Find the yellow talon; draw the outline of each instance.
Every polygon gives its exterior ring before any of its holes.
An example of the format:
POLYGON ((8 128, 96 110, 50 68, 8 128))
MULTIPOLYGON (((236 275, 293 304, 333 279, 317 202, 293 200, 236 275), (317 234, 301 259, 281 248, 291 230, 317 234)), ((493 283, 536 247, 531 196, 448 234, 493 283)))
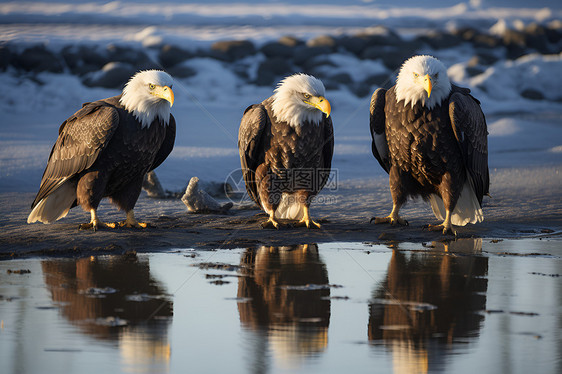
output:
POLYGON ((139 222, 135 219, 133 211, 132 210, 128 212, 127 211, 127 216, 125 221, 118 222, 120 227, 133 228, 147 228, 149 224, 145 223, 139 222))
POLYGON ((117 226, 113 223, 107 224, 98 219, 96 210, 95 209, 91 209, 90 214, 91 212, 91 221, 88 223, 80 224, 79 226, 79 230, 87 230, 92 229, 94 232, 101 228, 114 228, 117 226))

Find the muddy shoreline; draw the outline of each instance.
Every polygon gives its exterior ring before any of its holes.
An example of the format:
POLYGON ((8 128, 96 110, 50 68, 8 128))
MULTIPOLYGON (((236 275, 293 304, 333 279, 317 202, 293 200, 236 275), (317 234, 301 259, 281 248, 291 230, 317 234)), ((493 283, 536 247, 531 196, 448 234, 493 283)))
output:
MULTIPOLYGON (((274 246, 331 242, 363 242, 387 244, 394 242, 408 242, 419 243, 454 240, 454 237, 424 230, 424 225, 437 222, 426 204, 419 202, 409 203, 402 213, 411 225, 403 227, 369 224, 372 214, 383 215, 390 206, 390 198, 383 189, 378 193, 373 194, 373 186, 367 184, 348 189, 342 188, 334 197, 338 204, 313 206, 313 216, 323 224, 321 229, 312 230, 302 227, 287 227, 277 230, 260 228, 266 217, 258 210, 233 210, 229 215, 205 214, 188 214, 180 200, 173 199, 157 200, 149 198, 143 193, 135 209, 138 218, 151 224, 148 229, 106 229, 95 232, 78 230, 78 225, 88 219, 89 215, 78 209, 73 209, 67 217, 53 224, 27 224, 28 203, 33 197, 33 193, 0 193, 0 259, 39 256, 60 256, 67 257, 124 253, 128 251, 144 252, 191 248, 211 250, 269 245, 274 246)), ((518 189, 511 192, 505 190, 501 196, 486 202, 484 210, 487 219, 481 224, 457 228, 458 238, 506 239, 511 238, 562 238, 562 208, 552 203, 556 197, 548 194, 536 195, 534 200, 522 198, 518 189), (547 206, 542 200, 552 202, 547 206)), ((124 219, 123 214, 104 200, 99 210, 100 216, 106 222, 114 222, 124 219)), ((554 189, 551 195, 557 195, 558 191, 554 189)))

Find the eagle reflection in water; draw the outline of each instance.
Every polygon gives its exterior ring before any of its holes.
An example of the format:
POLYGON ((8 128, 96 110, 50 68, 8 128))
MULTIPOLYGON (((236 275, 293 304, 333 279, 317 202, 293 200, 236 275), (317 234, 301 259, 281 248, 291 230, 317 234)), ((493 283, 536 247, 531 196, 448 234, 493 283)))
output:
POLYGON ((238 307, 241 323, 247 332, 254 335, 252 339, 254 346, 251 350, 251 364, 253 368, 264 368, 268 366, 266 357, 271 356, 282 367, 290 368, 296 366, 307 357, 314 356, 323 352, 327 346, 328 329, 330 317, 330 293, 327 270, 319 255, 317 244, 271 247, 263 246, 256 249, 247 249, 242 256, 241 263, 246 270, 238 280, 238 298, 246 302, 239 302, 238 307), (269 351, 270 355, 264 353, 269 351))
POLYGON ((466 344, 478 337, 485 317, 480 313, 486 309, 488 258, 480 255, 482 247, 482 239, 460 239, 446 243, 433 242, 433 250, 418 252, 405 252, 397 249, 393 251, 386 278, 375 290, 369 308, 368 338, 373 347, 384 346, 392 353, 394 373, 426 373, 433 369, 442 370, 446 353, 466 344))
POLYGON ((56 259, 42 261, 42 268, 48 290, 53 301, 60 306, 60 314, 84 333, 101 340, 113 341, 117 343, 124 366, 129 366, 137 372, 167 372, 170 356, 170 345, 168 336, 168 328, 172 320, 173 306, 171 299, 151 275, 148 259, 131 255, 73 259, 56 259))

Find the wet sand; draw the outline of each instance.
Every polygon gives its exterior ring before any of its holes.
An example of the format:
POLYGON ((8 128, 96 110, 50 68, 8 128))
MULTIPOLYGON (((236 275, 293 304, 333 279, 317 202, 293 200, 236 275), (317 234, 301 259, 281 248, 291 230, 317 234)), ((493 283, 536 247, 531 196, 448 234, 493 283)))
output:
MULTIPOLYGON (((313 205, 312 210, 313 217, 322 223, 322 229, 310 230, 303 227, 286 227, 280 230, 262 229, 260 224, 267 219, 259 210, 233 209, 229 215, 203 214, 188 214, 182 201, 174 199, 159 200, 148 198, 144 192, 138 201, 135 211, 138 219, 152 224, 148 229, 125 229, 90 231, 78 231, 78 225, 89 220, 89 215, 78 208, 73 209, 66 218, 49 225, 25 223, 33 193, 0 193, 0 258, 27 256, 80 256, 98 253, 121 253, 132 250, 142 252, 180 248, 220 249, 264 245, 289 245, 310 242, 361 242, 386 243, 390 241, 419 243, 455 239, 437 232, 428 232, 423 225, 438 223, 427 204, 422 201, 409 202, 401 213, 411 224, 406 227, 369 224, 372 215, 384 216, 390 211, 391 201, 386 179, 382 177, 363 181, 342 182, 337 191, 325 191, 320 196, 326 202, 313 205)), ((486 198, 484 204, 485 222, 456 229, 459 238, 473 237, 494 239, 532 237, 547 238, 562 236, 562 206, 560 197, 562 177, 555 166, 524 169, 504 169, 492 173, 491 199, 486 198)), ((115 222, 124 219, 124 215, 104 200, 99 210, 101 220, 115 222)))

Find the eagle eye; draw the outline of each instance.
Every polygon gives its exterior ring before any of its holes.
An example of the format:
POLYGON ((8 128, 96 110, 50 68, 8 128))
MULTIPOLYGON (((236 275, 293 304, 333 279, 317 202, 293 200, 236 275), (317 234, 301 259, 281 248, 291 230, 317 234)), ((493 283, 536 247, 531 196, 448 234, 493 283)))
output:
POLYGON ((155 85, 153 84, 149 84, 149 88, 150 90, 154 90, 155 89, 155 85))
POLYGON ((310 99, 311 97, 311 95, 306 93, 303 94, 303 95, 305 99, 310 99))
POLYGON ((413 73, 414 77, 414 78, 418 78, 419 76, 419 74, 415 72, 413 73))

